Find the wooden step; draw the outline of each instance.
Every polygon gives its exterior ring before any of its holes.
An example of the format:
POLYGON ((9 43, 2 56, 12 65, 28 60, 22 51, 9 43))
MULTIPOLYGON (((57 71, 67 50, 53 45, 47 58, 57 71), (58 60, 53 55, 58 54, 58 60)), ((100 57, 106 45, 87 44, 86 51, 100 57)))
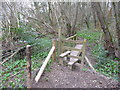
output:
POLYGON ((71 51, 67 51, 59 55, 60 57, 64 57, 69 54, 70 54, 71 51))
MULTIPOLYGON (((81 58, 79 56, 81 52, 77 51, 73 51, 75 50, 71 51, 70 56, 72 56, 70 59, 70 61, 68 63, 69 68, 72 70, 74 64, 81 58), (77 58, 78 56, 79 58, 77 58)), ((78 49, 82 49, 83 45, 76 45, 75 48, 78 49)))

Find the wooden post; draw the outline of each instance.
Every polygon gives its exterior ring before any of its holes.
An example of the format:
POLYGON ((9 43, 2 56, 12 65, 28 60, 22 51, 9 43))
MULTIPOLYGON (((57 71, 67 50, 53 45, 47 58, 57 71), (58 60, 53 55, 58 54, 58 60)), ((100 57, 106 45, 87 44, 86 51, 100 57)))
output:
POLYGON ((85 57, 86 45, 86 39, 84 39, 83 48, 82 54, 81 65, 81 69, 82 71, 83 67, 85 57))
POLYGON ((61 29, 59 29, 58 38, 58 55, 59 65, 60 63, 60 59, 59 55, 61 54, 61 29))
POLYGON ((32 46, 28 45, 26 47, 26 54, 27 66, 27 88, 32 88, 31 73, 31 47, 32 46))
POLYGON ((54 38, 52 41, 52 45, 53 47, 54 45, 55 49, 52 56, 52 60, 55 61, 56 61, 56 41, 54 38))
POLYGON ((76 34, 75 40, 77 40, 77 36, 76 34))

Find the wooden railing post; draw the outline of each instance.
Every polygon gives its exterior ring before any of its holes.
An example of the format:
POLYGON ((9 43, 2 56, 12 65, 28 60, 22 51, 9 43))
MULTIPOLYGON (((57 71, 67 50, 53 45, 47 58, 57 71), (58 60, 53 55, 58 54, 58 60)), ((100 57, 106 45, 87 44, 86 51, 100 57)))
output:
POLYGON ((59 55, 61 54, 61 29, 59 29, 58 38, 58 58, 60 64, 60 59, 59 55))
POLYGON ((54 45, 55 49, 52 56, 52 60, 55 61, 56 61, 56 41, 54 38, 52 41, 52 45, 53 47, 54 45))
POLYGON ((84 39, 83 48, 82 54, 81 65, 81 71, 83 68, 84 62, 86 50, 86 41, 87 43, 86 39, 84 39))
POLYGON ((77 34, 75 37, 75 40, 77 40, 77 34))
POLYGON ((32 46, 28 45, 26 47, 26 54, 27 66, 27 88, 32 88, 32 84, 31 75, 31 47, 32 46))

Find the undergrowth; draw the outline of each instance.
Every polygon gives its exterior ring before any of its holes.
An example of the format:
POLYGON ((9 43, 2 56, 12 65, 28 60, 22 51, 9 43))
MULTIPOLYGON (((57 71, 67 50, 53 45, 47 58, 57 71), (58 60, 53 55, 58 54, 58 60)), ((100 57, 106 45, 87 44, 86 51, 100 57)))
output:
POLYGON ((80 31, 76 34, 79 36, 83 38, 86 38, 88 42, 88 46, 92 47, 91 48, 91 52, 92 56, 96 59, 96 65, 94 65, 94 67, 96 70, 96 71, 101 73, 109 77, 113 78, 117 80, 119 80, 118 73, 120 73, 120 70, 119 72, 118 67, 120 67, 120 66, 116 60, 117 59, 119 58, 114 58, 114 59, 110 57, 107 57, 106 55, 107 51, 105 49, 104 51, 103 45, 99 43, 99 41, 101 33, 100 31, 87 30, 83 30, 81 31, 80 31))
MULTIPOLYGON (((24 88, 24 83, 26 79, 26 59, 14 60, 16 59, 10 59, 9 61, 3 64, 3 68, 4 69, 0 70, 0 77, 1 75, 0 80, 1 80, 0 85, 1 88, 24 88), (11 77, 12 75, 16 74, 15 76, 11 77)), ((51 40, 45 37, 46 38, 37 39, 37 40, 30 43, 32 45, 33 45, 31 60, 32 62, 32 72, 36 69, 40 68, 40 67, 42 64, 44 60, 47 56, 51 47, 51 40)), ((47 68, 45 70, 50 72, 52 70, 48 67, 51 65, 52 61, 51 59, 48 63, 47 68)))
POLYGON ((91 43, 95 42, 99 39, 101 32, 89 30, 85 29, 87 30, 83 30, 77 33, 77 35, 81 37, 82 38, 83 38, 87 39, 89 43, 91 43))

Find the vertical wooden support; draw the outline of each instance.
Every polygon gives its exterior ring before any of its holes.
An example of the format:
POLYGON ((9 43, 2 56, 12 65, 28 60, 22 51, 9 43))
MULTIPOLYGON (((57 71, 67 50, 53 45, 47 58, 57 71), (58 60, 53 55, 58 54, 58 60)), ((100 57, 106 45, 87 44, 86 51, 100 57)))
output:
POLYGON ((86 39, 84 39, 83 48, 82 54, 81 65, 81 69, 82 71, 83 67, 85 57, 86 45, 86 39))
POLYGON ((58 38, 58 55, 59 65, 60 63, 60 59, 59 55, 61 54, 61 29, 59 29, 58 38))
POLYGON ((77 34, 75 37, 75 40, 77 40, 77 34))
POLYGON ((76 36, 75 35, 74 40, 76 40, 76 36))
POLYGON ((52 60, 55 61, 56 61, 56 40, 54 38, 52 41, 52 46, 55 46, 55 49, 52 55, 52 60))
POLYGON ((61 57, 59 57, 59 63, 62 67, 64 65, 63 62, 63 58, 61 57))
POLYGON ((62 42, 61 40, 61 53, 60 54, 64 52, 65 49, 63 48, 64 44, 63 40, 62 42))
POLYGON ((31 73, 31 47, 32 46, 28 45, 26 47, 26 54, 27 66, 27 88, 32 88, 31 73))

